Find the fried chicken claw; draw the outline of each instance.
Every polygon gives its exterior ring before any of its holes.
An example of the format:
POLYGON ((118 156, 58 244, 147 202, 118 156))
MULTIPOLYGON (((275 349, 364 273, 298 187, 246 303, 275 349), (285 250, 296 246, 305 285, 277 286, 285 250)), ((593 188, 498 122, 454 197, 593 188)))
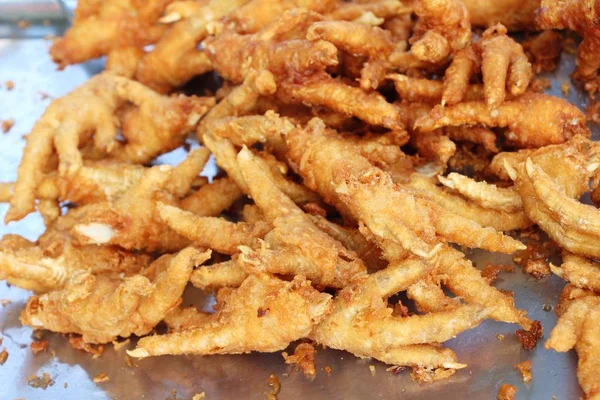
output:
POLYGON ((483 87, 485 99, 490 108, 497 108, 505 99, 508 91, 513 97, 525 93, 533 75, 532 67, 521 45, 508 36, 506 29, 503 25, 495 25, 484 32, 480 41, 458 52, 446 72, 444 84, 444 92, 442 98, 442 105, 446 104, 453 105, 463 101, 468 94, 470 77, 477 71, 481 70, 483 77, 483 87))
POLYGON ((108 54, 114 49, 125 46, 142 47, 155 41, 161 36, 165 27, 156 22, 167 5, 174 0, 153 0, 149 1, 131 0, 110 0, 102 3, 92 0, 84 0, 79 3, 75 11, 75 16, 72 27, 65 33, 64 37, 58 38, 53 44, 50 50, 51 56, 61 69, 68 65, 79 63, 108 54))
POLYGON ((462 0, 468 10, 471 22, 474 26, 485 27, 487 28, 499 23, 507 27, 509 31, 526 30, 531 30, 533 25, 536 10, 540 5, 540 0, 503 0, 499 1, 489 0, 462 0))
POLYGON ((290 283, 267 275, 249 275, 238 289, 222 289, 218 295, 218 308, 216 313, 211 316, 200 326, 184 331, 163 335, 150 336, 140 339, 136 349, 127 352, 130 356, 138 358, 171 354, 194 354, 199 355, 248 353, 253 351, 272 352, 283 350, 292 342, 309 335, 314 326, 320 322, 331 311, 331 295, 317 292, 303 276, 296 276, 290 283))
POLYGON ((405 289, 423 277, 430 268, 425 264, 415 260, 407 260, 364 278, 345 288, 334 298, 332 311, 321 323, 316 326, 309 337, 317 342, 332 348, 349 351, 359 357, 372 357, 393 365, 421 365, 454 369, 462 368, 450 354, 433 356, 430 350, 416 345, 433 342, 440 343, 453 337, 463 331, 477 326, 488 315, 489 310, 481 306, 461 306, 453 310, 422 315, 403 317, 394 317, 387 303, 387 297, 405 289))
POLYGON ((598 24, 598 18, 600 15, 600 6, 595 0, 567 0, 563 1, 555 0, 542 0, 540 7, 535 20, 537 27, 541 29, 569 29, 578 32, 583 38, 578 50, 574 77, 579 80, 588 81, 596 78, 600 67, 600 57, 598 57, 598 49, 600 45, 600 28, 598 24))
POLYGON ((600 386, 597 376, 597 372, 600 367, 600 335, 598 329, 600 322, 600 298, 596 295, 586 295, 582 297, 571 299, 561 297, 561 308, 557 307, 557 314, 560 310, 558 321, 545 344, 546 348, 561 352, 566 352, 575 347, 579 359, 577 370, 577 377, 587 399, 591 400, 600 398, 600 386))
POLYGON ((550 267, 553 273, 564 279, 574 286, 595 291, 600 293, 600 265, 596 261, 567 252, 563 252, 563 261, 560 267, 556 267, 550 263, 550 267))
POLYGON ((194 267, 206 261, 210 256, 210 252, 201 253, 193 248, 186 248, 174 256, 166 255, 156 261, 147 270, 151 279, 141 274, 122 278, 113 274, 104 274, 96 275, 86 272, 73 276, 66 285, 64 289, 31 298, 21 316, 22 323, 37 329, 47 329, 55 332, 80 334, 85 343, 107 343, 119 337, 128 337, 133 334, 140 336, 148 333, 173 309, 180 303, 182 294, 194 267))
MULTIPOLYGON (((600 218, 599 211, 595 207, 583 204, 567 195, 563 189, 539 166, 534 163, 529 157, 524 164, 520 166, 516 184, 523 201, 525 211, 531 219, 539 225, 548 235, 565 249, 576 254, 585 256, 600 257, 600 251, 595 244, 600 234, 600 218)), ((600 164, 594 163, 591 168, 597 169, 600 164)))
POLYGON ((479 124, 489 127, 497 127, 506 128, 505 137, 512 144, 520 148, 535 148, 552 144, 558 144, 563 143, 578 134, 589 137, 591 133, 585 124, 585 116, 578 108, 561 99, 540 93, 526 93, 512 100, 506 101, 491 111, 484 101, 474 101, 464 102, 448 107, 437 106, 428 114, 418 119, 415 123, 414 128, 427 132, 443 127, 479 124))

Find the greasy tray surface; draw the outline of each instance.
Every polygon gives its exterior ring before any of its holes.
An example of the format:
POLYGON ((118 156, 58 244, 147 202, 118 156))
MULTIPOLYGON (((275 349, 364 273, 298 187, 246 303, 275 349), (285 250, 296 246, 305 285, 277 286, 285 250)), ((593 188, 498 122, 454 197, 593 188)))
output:
MULTIPOLYGON (((575 399, 582 395, 576 380, 576 357, 574 352, 560 354, 543 348, 543 342, 530 352, 522 349, 514 334, 518 326, 488 321, 447 343, 468 366, 447 380, 423 385, 410 381, 408 372, 397 375, 385 371, 386 365, 372 360, 361 360, 342 352, 327 350, 317 350, 317 378, 310 382, 303 374, 284 364, 280 353, 206 357, 188 356, 172 356, 152 358, 136 362, 137 367, 128 367, 124 362, 126 348, 133 348, 133 343, 115 352, 110 344, 102 357, 94 359, 88 354, 72 349, 65 337, 45 332, 51 351, 34 356, 29 348, 32 330, 21 326, 18 317, 31 293, 0 283, 0 299, 8 299, 13 302, 0 308, 0 336, 9 354, 8 360, 0 369, 0 399, 123 399, 136 398, 159 399, 191 399, 194 394, 205 392, 207 399, 226 398, 262 399, 269 390, 266 381, 270 374, 277 374, 282 386, 279 399, 337 399, 382 398, 424 399, 495 398, 499 386, 505 382, 519 387, 518 399, 575 399), (56 383, 45 390, 27 386, 27 377, 47 372, 56 383), (533 364, 533 382, 525 386, 513 365, 529 359, 533 364), (100 373, 106 373, 111 381, 96 385, 92 379, 100 373), (329 365, 332 371, 329 375, 322 369, 329 365), (501 341, 495 337, 503 333, 506 337, 501 341), (376 367, 373 373, 369 368, 370 364, 376 367)), ((42 40, 0 40, 0 83, 10 79, 15 83, 15 89, 10 92, 0 87, 0 119, 14 118, 16 122, 9 134, 0 136, 0 181, 14 180, 24 141, 20 137, 28 132, 50 101, 43 98, 41 91, 53 97, 61 96, 84 81, 95 69, 93 65, 73 66, 59 73, 47 54, 48 43, 42 40)), ((496 284, 498 288, 514 291, 516 304, 529 312, 530 317, 541 321, 547 337, 556 320, 555 313, 542 310, 544 304, 555 304, 565 282, 554 276, 538 281, 524 273, 517 266, 514 273, 502 273, 496 284)), ((34 240, 42 231, 43 225, 39 215, 31 215, 17 225, 0 225, 0 234, 17 233, 34 240)), ((564 53, 561 65, 553 79, 552 94, 560 96, 560 86, 573 68, 573 61, 564 53)), ((481 268, 488 262, 510 263, 510 256, 475 253, 471 258, 481 268)), ((573 90, 569 100, 576 104, 582 104, 583 95, 573 90)), ((182 154, 174 154, 165 161, 176 163, 182 154)), ((211 299, 205 298, 193 302, 209 304, 211 299)), ((2 219, 7 207, 2 204, 0 210, 2 219)))

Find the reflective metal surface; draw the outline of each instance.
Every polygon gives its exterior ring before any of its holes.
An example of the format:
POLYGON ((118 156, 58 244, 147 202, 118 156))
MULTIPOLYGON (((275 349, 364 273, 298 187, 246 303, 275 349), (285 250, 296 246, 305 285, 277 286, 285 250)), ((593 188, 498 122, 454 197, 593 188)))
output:
MULTIPOLYGON (((554 394, 558 400, 578 399, 582 394, 575 379, 576 357, 574 353, 561 354, 546 350, 541 342, 534 351, 523 351, 514 334, 516 326, 489 321, 447 343, 469 367, 445 381, 421 385, 410 380, 408 371, 395 375, 385 370, 387 366, 373 360, 362 360, 343 352, 319 349, 317 356, 317 377, 311 381, 285 364, 280 353, 206 357, 188 356, 148 358, 131 367, 125 363, 125 348, 134 347, 132 343, 116 352, 110 344, 102 357, 94 359, 88 354, 73 349, 64 337, 46 332, 45 337, 50 340, 50 351, 34 356, 29 348, 32 330, 20 326, 19 315, 30 293, 0 282, 0 299, 10 299, 12 303, 0 307, 0 350, 5 347, 9 353, 8 361, 0 367, 0 400, 21 398, 32 399, 191 399, 194 394, 205 392, 207 399, 263 399, 269 390, 266 381, 270 374, 277 374, 282 386, 279 399, 436 399, 494 399, 499 386, 505 382, 519 387, 518 399, 551 399, 554 394), (56 383, 45 390, 28 386, 26 377, 47 372, 56 383), (512 366, 524 360, 533 361, 533 382, 523 385, 520 375, 512 366), (105 372, 110 378, 109 382, 94 384, 93 377, 105 372), (501 341, 495 337, 503 333, 506 337, 501 341), (324 370, 325 366, 332 368, 328 375, 324 370), (369 368, 370 364, 376 367, 373 373, 369 368)), ((6 41, 0 41, 0 119, 14 118, 16 122, 10 133, 0 137, 0 181, 13 180, 24 143, 21 136, 27 133, 49 102, 41 93, 56 97, 65 93, 85 80, 91 72, 89 66, 74 66, 58 72, 47 56, 48 43, 41 40, 6 41), (16 86, 11 92, 5 89, 4 81, 11 79, 16 86)), ((542 310, 544 304, 555 304, 564 282, 555 277, 536 280, 517 269, 512 273, 501 273, 497 286, 514 292, 517 306, 527 309, 531 318, 541 320, 547 336, 556 321, 555 313, 542 310)), ((0 234, 18 233, 30 239, 36 238, 43 228, 40 216, 32 215, 17 224, 0 225, 0 234)), ((559 88, 573 66, 572 60, 564 59, 553 83, 552 93, 560 94, 559 88)), ((490 261, 497 263, 510 263, 510 257, 476 253, 471 256, 480 268, 490 261)), ((192 289, 186 292, 185 302, 209 305, 211 299, 192 289)), ((585 97, 572 91, 570 100, 580 105, 585 97)), ((166 159, 175 163, 180 154, 176 153, 166 159)), ((6 205, 0 205, 0 219, 4 216, 6 205)))

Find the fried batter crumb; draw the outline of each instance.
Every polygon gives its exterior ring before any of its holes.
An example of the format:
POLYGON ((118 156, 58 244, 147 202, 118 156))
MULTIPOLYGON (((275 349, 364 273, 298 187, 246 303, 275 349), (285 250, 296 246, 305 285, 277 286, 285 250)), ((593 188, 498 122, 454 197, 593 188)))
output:
POLYGON ((375 376, 375 366, 373 365, 369 365, 369 369, 372 376, 375 376))
POLYGON ((10 118, 6 120, 2 120, 1 125, 2 132, 5 134, 9 132, 11 132, 10 131, 14 125, 15 121, 13 118, 10 118))
POLYGON ((413 366, 410 376, 411 380, 420 383, 418 384, 426 383, 430 383, 439 380, 448 378, 456 372, 454 369, 436 368, 431 368, 420 366, 413 366))
POLYGON ((194 395, 192 399, 193 400, 200 400, 206 398, 205 392, 200 392, 202 393, 196 394, 194 395))
POLYGON ((402 302, 399 300, 397 304, 394 305, 393 314, 394 316, 407 317, 409 316, 409 311, 408 307, 404 306, 402 302))
POLYGON ((316 374, 315 361, 315 357, 316 351, 313 345, 309 343, 301 343, 296 347, 293 355, 289 355, 285 352, 282 353, 286 364, 295 364, 297 369, 302 371, 305 375, 309 376, 313 376, 316 374))
POLYGON ((536 347, 537 342, 543 335, 543 328, 540 322, 536 320, 533 322, 531 327, 529 331, 521 330, 516 331, 517 338, 521 344, 523 348, 527 350, 531 350, 536 347))
POLYGON ((542 259, 529 259, 526 263, 523 269, 524 271, 532 276, 537 279, 540 279, 551 274, 550 268, 546 261, 542 259))
POLYGON ((268 386, 272 389, 270 393, 265 393, 266 399, 267 400, 276 400, 277 396, 281 389, 281 386, 279 381, 277 377, 273 374, 272 374, 268 377, 267 382, 268 386))
POLYGON ((497 333, 496 338, 498 341, 503 341, 505 337, 503 334, 498 334, 497 333))
POLYGON ((0 306, 1 304, 3 308, 4 307, 12 303, 12 300, 8 299, 1 299, 0 302, 0 306))
POLYGON ((261 307, 259 307, 257 311, 257 316, 260 318, 268 314, 270 310, 269 309, 269 308, 264 309, 261 307))
POLYGON ((31 387, 36 388, 40 388, 44 390, 48 388, 50 386, 54 385, 55 381, 51 379, 50 375, 48 373, 44 372, 40 378, 36 375, 32 375, 27 378, 28 385, 31 387))
POLYGON ((518 388, 512 385, 506 384, 502 384, 498 391, 497 398, 497 400, 514 400, 516 394, 518 390, 518 388))
POLYGON ((7 80, 6 82, 5 80, 5 85, 6 89, 10 91, 14 89, 14 82, 11 80, 7 80))
POLYGON ((48 340, 43 340, 39 341, 34 341, 30 344, 30 348, 33 354, 36 355, 42 352, 43 352, 47 351, 49 347, 49 343, 48 340))
POLYGON ((501 271, 508 272, 513 272, 514 270, 513 266, 509 265, 499 264, 501 265, 496 265, 489 263, 484 267, 482 273, 482 277, 490 284, 494 282, 497 279, 498 275, 501 271))
POLYGON ((517 364, 514 367, 521 373, 522 377, 524 383, 530 383, 532 380, 532 376, 531 369, 532 365, 531 361, 527 360, 517 364))
POLYGON ((96 383, 104 383, 110 381, 110 377, 105 373, 101 373, 99 374, 93 378, 93 381, 96 383))
POLYGON ((560 88, 563 95, 564 97, 569 96, 569 95, 571 91, 571 85, 569 81, 567 80, 565 80, 561 86, 560 88))
POLYGON ((126 346, 130 343, 130 339, 127 339, 121 342, 117 341, 113 341, 112 343, 115 350, 116 351, 117 351, 126 346))
POLYGON ((393 366, 386 369, 387 372, 391 372, 395 375, 397 375, 406 370, 406 367, 404 366, 393 366))
POLYGON ((69 341, 73 348, 77 350, 82 350, 93 355, 93 358, 97 358, 101 356, 104 352, 104 345, 99 345, 95 346, 91 344, 84 342, 81 337, 69 337, 69 341))
POLYGON ((4 364, 7 360, 9 355, 8 351, 4 348, 0 353, 0 365, 4 365, 4 364))
POLYGON ((330 366, 328 365, 324 367, 324 371, 329 375, 330 374, 332 370, 330 366))

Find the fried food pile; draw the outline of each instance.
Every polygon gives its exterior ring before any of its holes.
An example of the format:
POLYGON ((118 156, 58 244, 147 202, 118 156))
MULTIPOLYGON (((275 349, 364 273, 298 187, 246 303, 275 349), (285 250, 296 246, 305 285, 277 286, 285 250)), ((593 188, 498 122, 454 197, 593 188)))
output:
POLYGON ((13 234, 0 240, 0 279, 34 292, 20 318, 25 326, 80 336, 84 343, 106 343, 133 335, 142 337, 129 355, 138 358, 170 354, 229 354, 282 351, 298 340, 373 358, 394 366, 411 366, 423 382, 446 378, 465 366, 444 342, 488 319, 517 325, 536 342, 539 326, 510 294, 495 288, 461 250, 466 248, 508 254, 527 249, 517 233, 541 229, 563 249, 563 263, 550 269, 569 283, 559 305, 560 320, 545 345, 560 352, 575 348, 580 358, 579 379, 589 399, 600 395, 596 379, 600 306, 600 211, 578 200, 596 187, 600 178, 600 145, 591 141, 585 115, 576 106, 541 92, 535 74, 555 67, 560 51, 539 56, 547 42, 560 50, 562 36, 549 30, 529 40, 525 47, 509 35, 510 31, 534 28, 534 19, 544 28, 570 28, 583 33, 575 77, 588 81, 595 78, 600 59, 594 44, 598 8, 574 1, 511 1, 482 2, 454 0, 377 1, 299 0, 79 1, 73 27, 53 44, 50 53, 60 67, 107 55, 106 70, 50 105, 29 134, 16 181, 0 184, 0 200, 11 203, 4 222, 17 221, 37 210, 43 215, 47 230, 35 243, 13 234), (191 290, 215 293, 216 303, 212 312, 182 306, 182 293, 189 284, 191 290), (177 148, 186 148, 187 156, 178 166, 161 165, 156 158, 177 148), (221 171, 212 180, 199 175, 212 156, 221 171), (204 84, 211 76, 219 76, 217 91, 204 84), (166 334, 155 334, 158 325, 168 326, 166 334), (189 134, 200 144, 190 150, 189 134), (488 28, 476 34, 471 25, 488 28))

